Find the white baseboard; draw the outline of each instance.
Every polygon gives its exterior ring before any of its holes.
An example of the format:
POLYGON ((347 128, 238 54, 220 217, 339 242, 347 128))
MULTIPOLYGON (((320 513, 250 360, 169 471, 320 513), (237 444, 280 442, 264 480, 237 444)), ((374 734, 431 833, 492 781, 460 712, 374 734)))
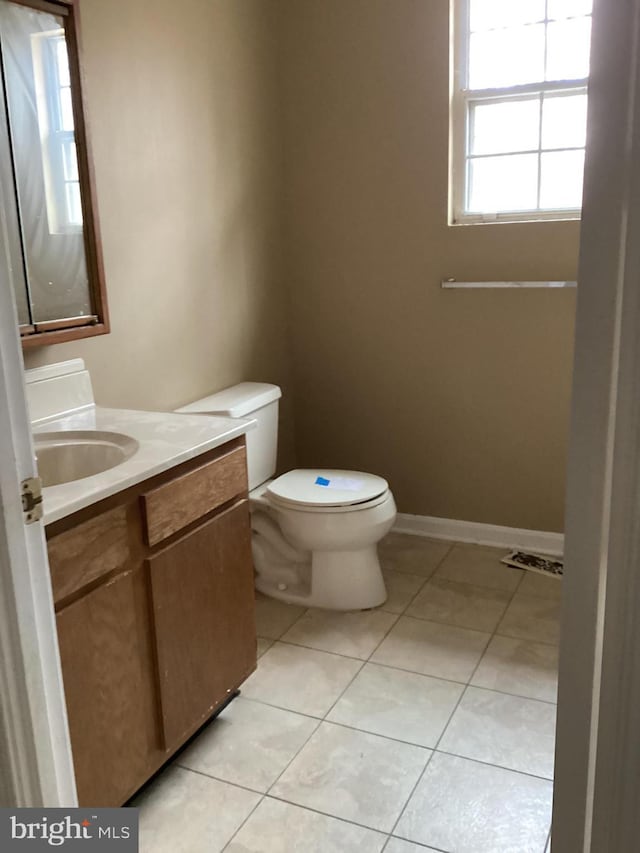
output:
POLYGON ((404 514, 398 513, 394 527, 394 531, 438 539, 525 550, 543 554, 562 555, 564 546, 564 535, 560 533, 522 529, 450 519, 404 514))

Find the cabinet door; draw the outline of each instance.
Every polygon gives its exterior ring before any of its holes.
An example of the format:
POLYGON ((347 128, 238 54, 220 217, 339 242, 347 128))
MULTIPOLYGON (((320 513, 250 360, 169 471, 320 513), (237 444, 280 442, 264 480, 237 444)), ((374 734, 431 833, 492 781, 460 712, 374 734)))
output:
POLYGON ((256 650, 253 579, 248 501, 241 501, 149 559, 165 746, 168 751, 195 730, 256 667, 256 650))
POLYGON ((58 612, 57 626, 79 802, 84 806, 118 806, 144 781, 150 752, 155 746, 157 726, 151 707, 152 697, 147 695, 148 675, 143 672, 144 642, 136 610, 137 584, 142 582, 141 572, 130 571, 94 590, 58 612))

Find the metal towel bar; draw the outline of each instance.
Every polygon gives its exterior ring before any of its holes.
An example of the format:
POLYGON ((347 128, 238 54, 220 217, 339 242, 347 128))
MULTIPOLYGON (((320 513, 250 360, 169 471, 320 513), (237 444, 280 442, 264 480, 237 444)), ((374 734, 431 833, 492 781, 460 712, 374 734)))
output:
POLYGON ((574 288, 578 285, 576 281, 459 281, 453 278, 442 280, 441 285, 442 289, 471 289, 494 288, 574 288))

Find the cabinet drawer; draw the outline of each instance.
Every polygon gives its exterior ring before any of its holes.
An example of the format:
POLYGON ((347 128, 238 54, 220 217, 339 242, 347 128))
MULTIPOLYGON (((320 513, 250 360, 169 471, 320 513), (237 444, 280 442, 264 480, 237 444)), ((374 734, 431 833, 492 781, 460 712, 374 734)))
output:
POLYGON ((127 522, 127 507, 121 506, 104 513, 55 536, 47 542, 54 600, 56 603, 104 575, 119 569, 124 569, 130 566, 133 558, 132 551, 136 549, 132 545, 127 522))
POLYGON ((148 492, 141 497, 145 515, 147 543, 151 546, 155 545, 234 498, 247 493, 246 451, 244 447, 238 447, 222 456, 148 492))

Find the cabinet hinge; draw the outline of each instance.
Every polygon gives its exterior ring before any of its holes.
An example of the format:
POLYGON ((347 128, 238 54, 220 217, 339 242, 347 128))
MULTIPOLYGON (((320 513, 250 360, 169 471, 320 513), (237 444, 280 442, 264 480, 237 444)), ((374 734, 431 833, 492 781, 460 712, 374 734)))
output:
POLYGON ((24 480, 21 484, 21 491, 22 505, 25 524, 30 524, 42 519, 43 511, 42 480, 38 477, 33 477, 24 480))

